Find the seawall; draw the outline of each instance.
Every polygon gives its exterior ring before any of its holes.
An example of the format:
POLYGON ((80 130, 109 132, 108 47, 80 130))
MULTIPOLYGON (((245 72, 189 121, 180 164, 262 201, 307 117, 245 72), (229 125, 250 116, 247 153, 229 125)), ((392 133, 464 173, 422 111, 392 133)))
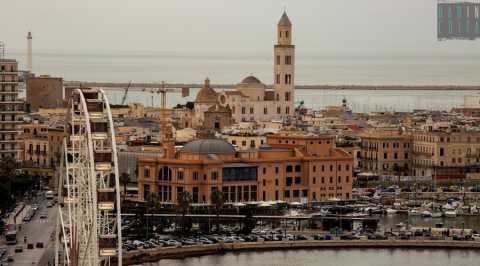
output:
POLYGON ((268 242, 253 242, 229 243, 175 247, 158 248, 145 250, 138 250, 126 252, 123 256, 123 264, 128 265, 137 264, 145 262, 154 262, 163 259, 180 259, 188 257, 218 254, 222 254, 228 252, 253 251, 285 250, 288 249, 323 249, 366 248, 383 248, 394 249, 398 248, 407 249, 471 249, 480 250, 480 242, 470 241, 454 241, 432 240, 334 240, 316 241, 308 240, 306 241, 290 241, 268 242))

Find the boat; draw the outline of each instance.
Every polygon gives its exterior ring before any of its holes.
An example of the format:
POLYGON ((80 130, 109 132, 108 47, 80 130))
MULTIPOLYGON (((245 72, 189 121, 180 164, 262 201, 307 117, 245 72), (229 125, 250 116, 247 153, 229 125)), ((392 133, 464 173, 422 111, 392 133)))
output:
POLYGON ((442 212, 432 212, 432 213, 431 217, 434 218, 438 218, 442 217, 443 213, 442 215, 442 212))
POLYGON ((411 216, 416 216, 420 215, 420 212, 416 209, 412 209, 408 211, 408 215, 411 216))
POLYGON ((445 217, 453 218, 457 216, 457 213, 454 209, 453 211, 449 210, 450 211, 445 211, 444 216, 445 214, 445 217))
POLYGON ((397 212, 397 210, 391 208, 387 208, 389 209, 386 209, 386 213, 389 214, 396 214, 397 212))
POLYGON ((431 212, 427 210, 426 210, 422 212, 421 211, 421 216, 424 217, 432 217, 432 212, 431 212))
POLYGON ((405 224, 403 222, 399 222, 401 223, 396 224, 396 227, 401 228, 405 227, 405 224))

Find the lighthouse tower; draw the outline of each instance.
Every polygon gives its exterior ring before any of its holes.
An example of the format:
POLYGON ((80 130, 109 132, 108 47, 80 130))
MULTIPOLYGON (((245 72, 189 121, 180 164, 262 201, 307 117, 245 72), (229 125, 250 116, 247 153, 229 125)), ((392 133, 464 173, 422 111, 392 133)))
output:
POLYGON ((30 31, 29 31, 27 35, 27 71, 32 72, 32 35, 30 31))
POLYGON ((295 47, 292 43, 292 24, 285 11, 281 17, 277 25, 277 42, 274 48, 274 88, 277 105, 277 114, 282 118, 290 117, 294 115, 294 91, 295 57, 295 47))

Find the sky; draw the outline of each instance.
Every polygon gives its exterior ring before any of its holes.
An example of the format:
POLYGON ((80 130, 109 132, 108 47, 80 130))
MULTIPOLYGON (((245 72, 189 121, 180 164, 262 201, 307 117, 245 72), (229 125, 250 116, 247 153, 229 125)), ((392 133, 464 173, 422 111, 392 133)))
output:
POLYGON ((436 0, 238 0, 83 0, 79 1, 51 0, 0 0, 3 12, 0 18, 0 40, 6 43, 7 51, 25 51, 27 31, 32 30, 34 41, 33 46, 36 51, 95 53, 125 51, 135 53, 154 52, 196 55, 263 55, 271 53, 271 47, 275 40, 275 27, 285 7, 294 27, 294 42, 300 55, 335 56, 339 55, 360 56, 381 54, 394 56, 401 55, 442 55, 449 54, 480 55, 480 41, 438 41, 436 37, 436 0))

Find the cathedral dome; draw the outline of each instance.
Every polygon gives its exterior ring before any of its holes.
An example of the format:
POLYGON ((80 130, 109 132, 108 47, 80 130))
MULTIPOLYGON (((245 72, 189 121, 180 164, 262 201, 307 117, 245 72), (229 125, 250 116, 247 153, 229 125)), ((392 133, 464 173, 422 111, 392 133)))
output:
POLYGON ((224 140, 220 139, 198 139, 200 140, 195 140, 188 143, 179 151, 182 152, 189 153, 204 154, 234 154, 235 152, 233 145, 224 140))
POLYGON ((210 82, 208 78, 207 78, 203 87, 197 94, 196 98, 195 103, 217 103, 218 98, 218 94, 215 90, 210 87, 210 82))
POLYGON ((259 79, 254 76, 251 75, 245 78, 241 81, 241 84, 262 84, 262 83, 259 79))

